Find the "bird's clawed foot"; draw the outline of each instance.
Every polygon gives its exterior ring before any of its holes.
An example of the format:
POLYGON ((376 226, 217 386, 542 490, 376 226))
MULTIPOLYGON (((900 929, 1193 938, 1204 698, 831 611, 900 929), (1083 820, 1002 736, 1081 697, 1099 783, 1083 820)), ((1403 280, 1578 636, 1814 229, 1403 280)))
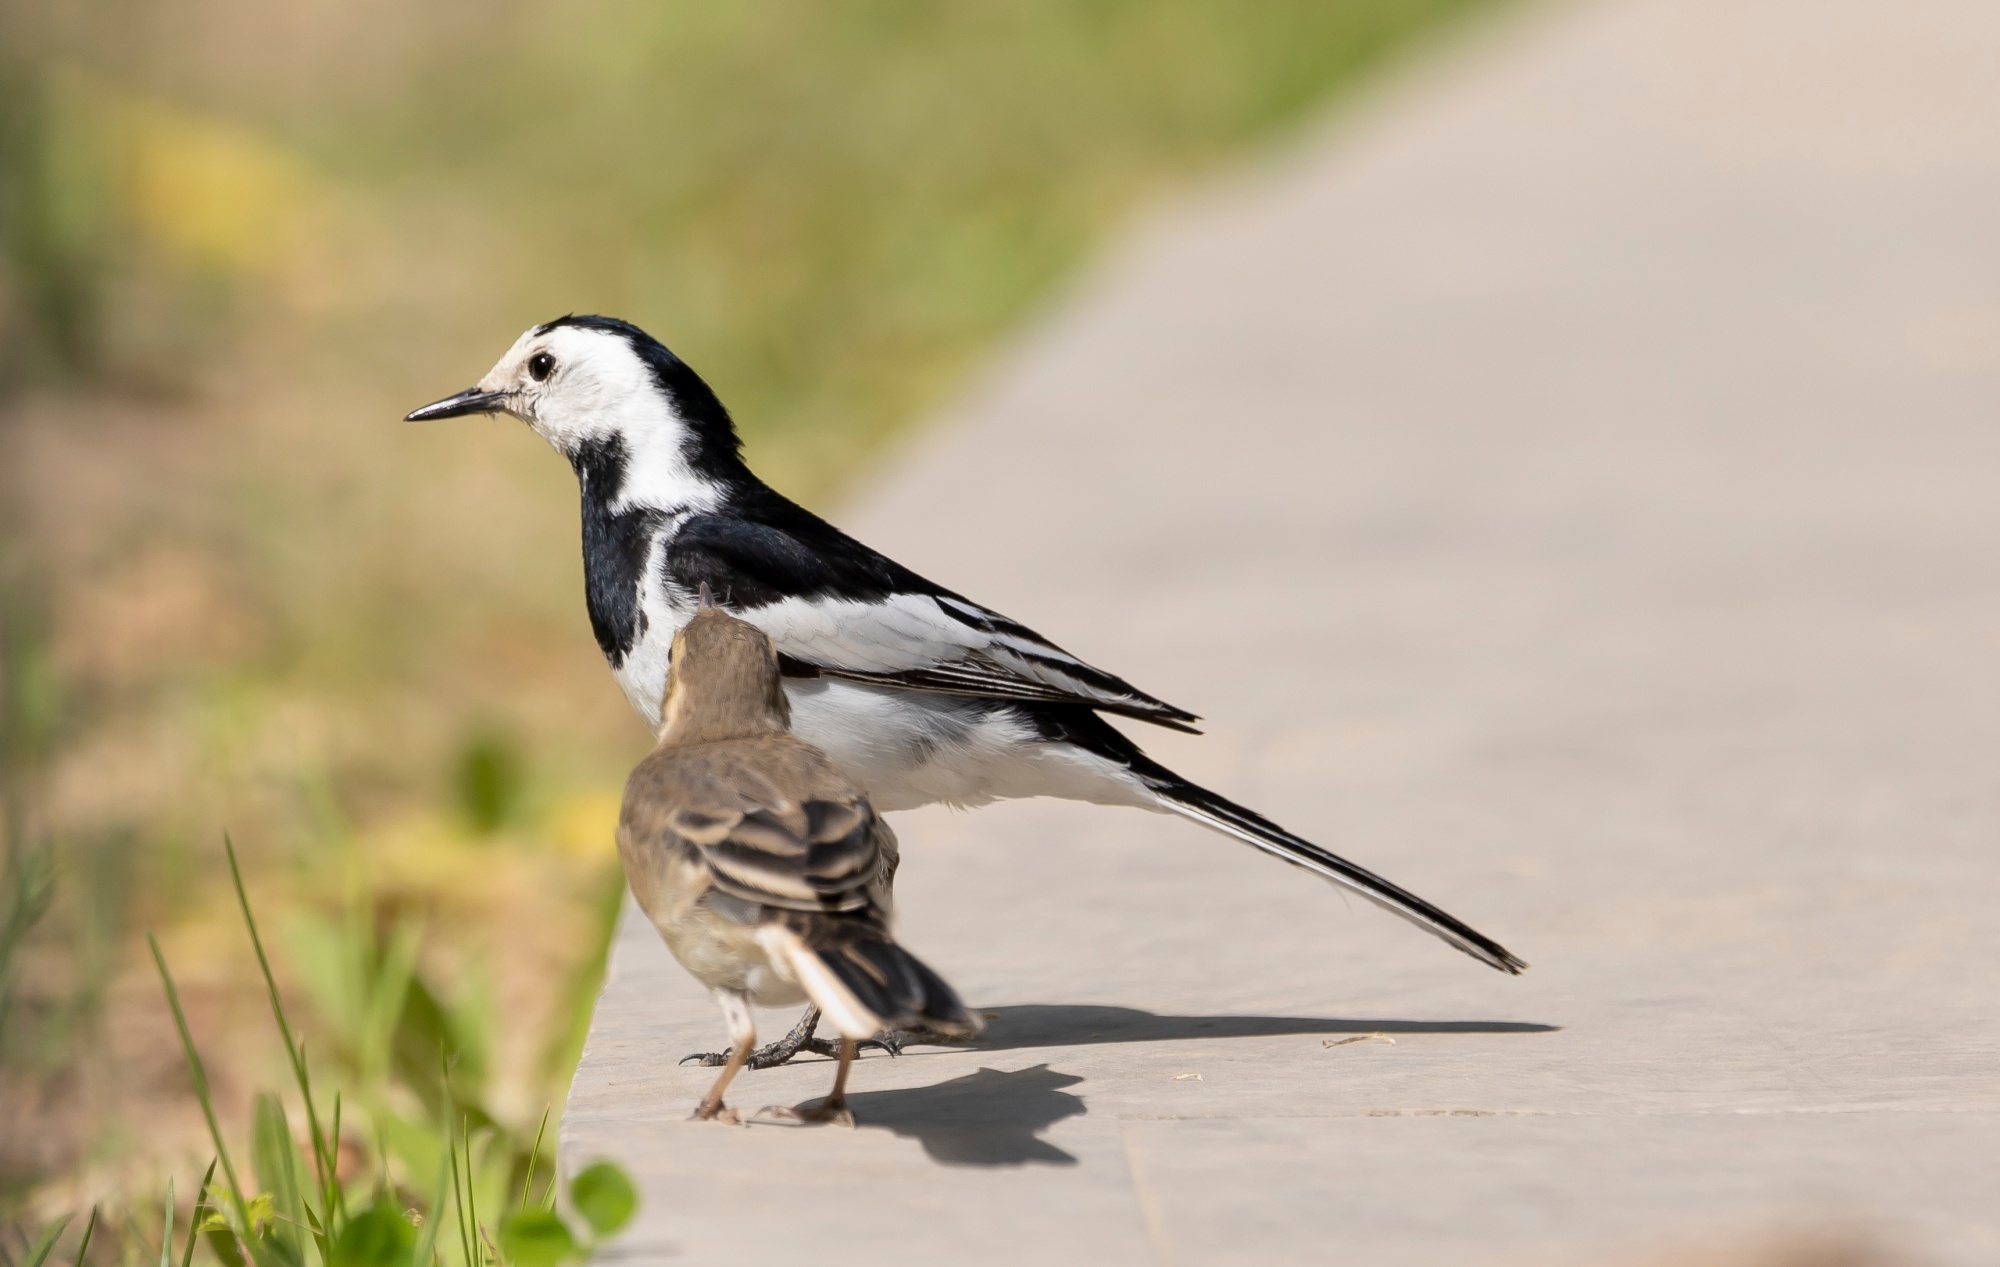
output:
MULTIPOLYGON (((775 1067, 786 1063, 801 1050, 819 1050, 812 1043, 788 1045, 783 1039, 753 1050, 745 1063, 746 1067, 753 1070, 775 1067)), ((704 1052, 690 1053, 679 1061, 680 1065, 695 1064, 701 1067, 719 1067, 728 1063, 734 1048, 728 1048, 720 1052, 704 1052)))
MULTIPOLYGON (((787 1063, 803 1049, 830 1056, 835 1051, 831 1045, 812 1038, 819 1016, 818 1008, 809 1008, 804 1016, 783 1038, 753 1050, 745 1063, 752 1070, 776 1067, 787 1063)), ((683 1066, 691 1062, 703 1067, 718 1067, 726 1064, 734 1048, 720 1052, 692 1053, 677 1062, 683 1066)))
POLYGON ((837 1123, 852 1127, 856 1124, 854 1116, 847 1106, 845 1093, 849 1072, 855 1057, 857 1044, 855 1040, 843 1037, 837 1049, 837 1069, 833 1086, 828 1096, 810 1107, 792 1108, 781 1106, 772 1106, 760 1111, 759 1115, 803 1123, 837 1123))
MULTIPOLYGON (((885 1051, 892 1057, 899 1056, 903 1048, 917 1036, 904 1031, 885 1031, 876 1038, 857 1042, 857 1051, 873 1048, 885 1051)), ((830 1058, 837 1058, 839 1054, 839 1039, 814 1037, 803 1044, 803 1049, 830 1058)))
MULTIPOLYGON (((796 1039, 789 1033, 785 1038, 754 1049, 746 1062, 746 1067, 755 1070, 777 1067, 787 1063, 803 1051, 829 1058, 837 1058, 840 1040, 818 1037, 796 1039)), ((863 1041, 857 1044, 859 1049, 877 1048, 895 1058, 909 1042, 920 1040, 922 1036, 903 1031, 886 1031, 875 1039, 863 1041)), ((702 1067, 719 1067, 726 1064, 733 1048, 719 1052, 691 1053, 677 1062, 682 1065, 694 1063, 702 1067)))
POLYGON ((727 1107, 718 1100, 712 1103, 706 1100, 699 1104, 689 1120, 696 1121, 713 1121, 728 1125, 745 1125, 744 1120, 736 1110, 727 1107))
POLYGON ((843 1098, 839 1099, 829 1098, 805 1107, 767 1106, 754 1116, 804 1124, 835 1124, 853 1128, 856 1124, 854 1116, 843 1098))

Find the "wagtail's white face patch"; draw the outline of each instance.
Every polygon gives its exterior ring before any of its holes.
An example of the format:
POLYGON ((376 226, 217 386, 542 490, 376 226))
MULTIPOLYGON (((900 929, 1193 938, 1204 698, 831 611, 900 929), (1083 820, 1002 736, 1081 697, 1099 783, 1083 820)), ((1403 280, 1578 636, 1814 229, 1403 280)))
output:
POLYGON ((497 407, 525 422, 561 452, 573 455, 585 441, 617 435, 678 439, 678 422, 647 367, 625 338, 612 331, 573 325, 538 326, 524 333, 478 384, 477 391, 490 393, 497 407))

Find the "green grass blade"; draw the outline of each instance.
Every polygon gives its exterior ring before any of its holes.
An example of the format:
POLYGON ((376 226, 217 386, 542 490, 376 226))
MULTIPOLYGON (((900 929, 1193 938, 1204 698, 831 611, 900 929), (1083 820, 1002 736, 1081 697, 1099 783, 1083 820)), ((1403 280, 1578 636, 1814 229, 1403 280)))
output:
POLYGON ((304 1102, 315 1167, 326 1208, 332 1209, 337 1181, 334 1159, 321 1128, 311 1091, 309 1073, 304 1056, 303 1044, 295 1040, 253 913, 230 836, 224 832, 225 850, 237 898, 267 990, 271 1008, 304 1102))
POLYGON ((76 1267, 80 1267, 84 1263, 98 1218, 98 1207, 93 1204, 74 1262, 76 1267))
MULTIPOLYGON (((472 1267, 471 1246, 466 1230, 464 1197, 462 1193, 457 1144, 451 1113, 447 1111, 445 1118, 445 1150, 450 1165, 453 1213, 457 1227, 464 1267, 472 1267)), ((440 1065, 448 1096, 449 1074, 446 1052, 440 1047, 440 1065)))
POLYGON ((55 1243, 72 1219, 73 1215, 64 1215, 49 1226, 30 1248, 26 1257, 23 1261, 22 1267, 41 1267, 52 1251, 55 1243))
POLYGON ((159 1258, 159 1267, 173 1267, 171 1256, 171 1248, 175 1215, 175 1192, 174 1181, 170 1175, 167 1184, 167 1189, 164 1206, 163 1226, 159 1258))
POLYGON ((445 1161, 440 1158, 437 1178, 432 1190, 434 1195, 430 1207, 430 1213, 424 1220, 421 1237, 413 1261, 414 1267, 424 1267, 432 1262, 435 1256, 439 1225, 447 1200, 448 1173, 445 1161))
POLYGON ((472 1267, 482 1267, 484 1259, 480 1229, 477 1213, 475 1185, 476 1173, 473 1162, 469 1120, 464 1123, 462 1138, 465 1156, 465 1171, 467 1183, 468 1220, 470 1224, 475 1257, 472 1261, 472 1267))
MULTIPOLYGON (((475 1267, 472 1241, 467 1222, 468 1200, 461 1186, 458 1149, 454 1123, 454 1100, 451 1081, 449 1052, 443 1043, 439 1044, 439 1058, 446 1151, 451 1164, 454 1215, 458 1228, 464 1267, 475 1267)), ((471 1182, 469 1171, 463 1178, 467 1186, 471 1182)))
POLYGON ((288 1258, 303 1262, 305 1246, 297 1230, 304 1225, 308 1207, 300 1184, 298 1152, 282 1103, 271 1093, 258 1093, 253 1109, 253 1167, 261 1190, 271 1195, 274 1212, 273 1239, 282 1246, 288 1258))
POLYGON ((151 1243, 140 1227, 135 1212, 128 1210, 123 1213, 123 1225, 124 1233, 130 1243, 122 1257, 124 1262, 129 1265, 134 1257, 131 1251, 131 1245, 137 1245, 137 1259, 142 1261, 151 1256, 151 1243))
POLYGON ((190 1263, 194 1263, 194 1239, 202 1234, 202 1207, 208 1204, 208 1187, 216 1175, 216 1159, 208 1158, 208 1171, 202 1175, 202 1186, 194 1190, 194 1209, 188 1212, 188 1242, 180 1253, 180 1267, 190 1267, 190 1263))
MULTIPOLYGON (((314 1169, 319 1182, 317 1193, 320 1197, 323 1209, 330 1212, 341 1197, 337 1172, 337 1115, 333 1135, 322 1134, 310 1084, 310 1075, 303 1040, 298 1045, 297 1076, 306 1110, 314 1169)), ((323 1259, 330 1247, 330 1243, 322 1246, 323 1259)))
POLYGON ((155 936, 149 931, 147 941, 161 977, 183 1046, 196 1094, 217 1151, 216 1157, 221 1162, 232 1198, 242 1219, 242 1231, 247 1236, 249 1229, 249 1216, 242 1190, 219 1128, 204 1067, 194 1043, 173 981, 155 936))
POLYGON ((335 1226, 335 1215, 344 1220, 346 1213, 344 1186, 338 1181, 338 1151, 342 1120, 342 1093, 336 1089, 334 1096, 331 1129, 329 1140, 329 1188, 333 1203, 328 1218, 329 1235, 335 1226))
POLYGON ((551 1109, 548 1105, 544 1110, 529 1158, 520 1201, 520 1207, 528 1208, 532 1184, 551 1109))

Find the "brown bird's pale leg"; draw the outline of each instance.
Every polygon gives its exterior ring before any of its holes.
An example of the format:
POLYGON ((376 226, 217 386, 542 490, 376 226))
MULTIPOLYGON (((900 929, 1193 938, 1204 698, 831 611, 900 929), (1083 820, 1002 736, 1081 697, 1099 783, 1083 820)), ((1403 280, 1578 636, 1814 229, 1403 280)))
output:
POLYGON ((769 1106, 759 1111, 758 1116, 767 1116, 783 1120, 816 1123, 834 1122, 852 1127, 856 1121, 846 1104, 845 1091, 850 1067, 856 1056, 857 1042, 844 1036, 838 1040, 838 1066, 834 1085, 830 1095, 816 1105, 806 1108, 794 1108, 787 1106, 769 1106))
POLYGON ((839 1062, 832 1092, 811 1115, 818 1120, 839 1120, 850 1126, 854 1125, 853 1115, 846 1105, 845 1090, 850 1068, 856 1056, 856 1044, 854 1040, 843 1036, 840 1040, 839 1062))
POLYGON ((736 1112, 723 1106, 723 1096, 730 1082, 747 1061, 755 1039, 755 1025, 747 997, 732 991, 717 990, 712 993, 722 1008, 731 1033, 732 1043, 728 1060, 713 1086, 697 1107, 693 1116, 694 1120, 715 1120, 738 1125, 742 1121, 736 1112))

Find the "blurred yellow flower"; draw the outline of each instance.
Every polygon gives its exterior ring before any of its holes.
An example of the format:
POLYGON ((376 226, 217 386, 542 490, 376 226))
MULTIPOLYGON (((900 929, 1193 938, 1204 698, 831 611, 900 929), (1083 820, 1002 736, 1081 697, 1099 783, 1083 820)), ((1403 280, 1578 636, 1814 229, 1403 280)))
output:
POLYGON ((126 98, 116 111, 130 163, 132 208, 139 230, 182 264, 238 275, 256 275, 276 270, 299 237, 309 202, 309 179, 302 163, 284 149, 231 122, 146 98, 126 98))
POLYGON ((573 794, 558 802, 549 817, 548 836, 566 852, 579 857, 604 857, 615 850, 616 834, 622 795, 620 789, 600 788, 590 791, 573 794))

